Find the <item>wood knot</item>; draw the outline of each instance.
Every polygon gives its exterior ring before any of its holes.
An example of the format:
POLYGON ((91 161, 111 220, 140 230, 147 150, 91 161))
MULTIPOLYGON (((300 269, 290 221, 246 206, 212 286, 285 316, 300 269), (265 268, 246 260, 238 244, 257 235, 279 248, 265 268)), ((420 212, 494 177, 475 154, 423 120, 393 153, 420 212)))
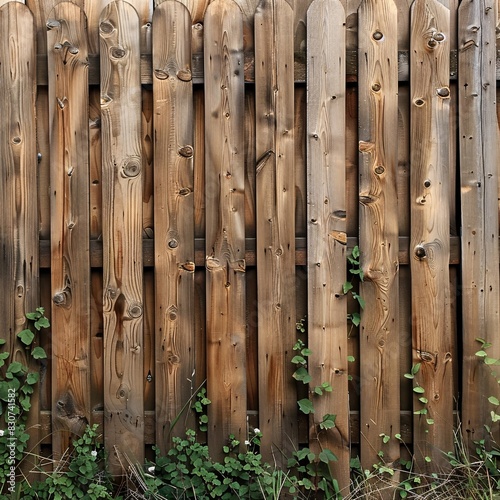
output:
POLYGON ((53 297, 53 301, 55 305, 61 305, 65 304, 66 300, 66 294, 63 292, 57 292, 53 297))
POLYGON ((416 257, 420 260, 424 259, 427 255, 425 247, 422 245, 417 245, 414 250, 414 253, 416 257))
POLYGON ((420 98, 416 98, 413 102, 418 107, 422 107, 425 103, 424 99, 420 98))
POLYGON ((75 55, 79 53, 79 48, 73 45, 68 48, 68 52, 73 55, 75 55))
POLYGON ((179 154, 180 155, 187 158, 191 158, 193 156, 194 150, 192 146, 190 145, 184 145, 186 146, 181 147, 178 152, 179 154))
POLYGON ((168 245, 169 248, 174 249, 178 247, 178 242, 175 238, 171 238, 173 239, 169 240, 168 245))
POLYGON ((438 32, 433 35, 434 40, 436 40, 438 42, 442 42, 444 41, 446 37, 445 37, 444 33, 440 32, 438 32))
POLYGON ((61 25, 60 21, 59 21, 55 19, 48 19, 46 23, 46 27, 48 31, 54 29, 59 29, 61 25))
POLYGON ((127 162, 123 167, 123 172, 126 177, 128 177, 132 178, 138 176, 141 171, 141 166, 138 160, 139 159, 132 159, 127 162))
POLYGON ((379 41, 381 41, 383 38, 383 33, 380 31, 378 30, 374 32, 372 36, 374 40, 379 41))
POLYGON ((434 49, 436 47, 438 43, 434 38, 430 38, 427 43, 427 45, 430 49, 434 49))
POLYGON ((431 181, 428 179, 427 178, 424 182, 424 186, 425 188, 429 188, 431 185, 431 181))
POLYGON ((192 192, 190 188, 181 188, 178 194, 181 196, 186 196, 190 194, 192 192))
POLYGON ((131 305, 129 308, 129 316, 132 318, 139 318, 143 313, 143 308, 141 304, 136 303, 131 305))
POLYGON ((12 140, 13 144, 19 145, 22 142, 21 137, 17 136, 14 136, 12 140))
POLYGON ((115 58, 116 59, 120 59, 124 57, 126 53, 126 50, 121 47, 115 46, 117 47, 112 47, 110 51, 111 57, 115 58))
POLYGON ((169 78, 169 73, 166 71, 162 69, 154 69, 154 76, 159 80, 165 80, 169 78))
POLYGON ((173 321, 177 320, 178 314, 178 310, 176 306, 171 306, 168 311, 167 316, 169 321, 173 321))
POLYGON ((109 35, 110 34, 114 31, 114 27, 111 23, 107 21, 103 21, 102 23, 101 21, 99 28, 101 33, 105 35, 109 35))
POLYGON ((437 88, 437 95, 440 97, 445 98, 449 98, 450 96, 450 91, 448 87, 437 88))
POLYGON ((195 263, 191 261, 188 261, 179 265, 179 269, 189 272, 194 272, 195 270, 195 263))
POLYGON ((192 80, 192 74, 190 69, 186 68, 177 71, 176 75, 178 79, 184 82, 188 82, 192 80))
POLYGON ((379 92, 381 89, 381 85, 378 83, 374 83, 371 88, 372 88, 372 91, 377 92, 379 92))
POLYGON ((385 168, 383 166, 379 165, 377 166, 376 166, 374 170, 377 175, 380 175, 384 173, 385 172, 385 168))

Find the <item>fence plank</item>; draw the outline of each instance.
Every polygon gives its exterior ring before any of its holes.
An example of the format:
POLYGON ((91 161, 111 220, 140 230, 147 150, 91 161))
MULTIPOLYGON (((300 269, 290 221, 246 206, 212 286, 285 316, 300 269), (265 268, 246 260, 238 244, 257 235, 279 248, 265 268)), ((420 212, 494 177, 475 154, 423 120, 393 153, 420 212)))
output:
MULTIPOLYGON (((157 7, 154 14, 153 51, 154 146, 155 252, 156 339, 156 420, 158 445, 165 451, 173 423, 191 396, 191 390, 188 380, 192 380, 195 360, 194 317, 194 265, 193 125, 193 100, 191 70, 191 19, 188 11, 181 3, 169 1, 157 7)), ((177 436, 184 431, 185 425, 181 425, 173 432, 177 436)), ((191 419, 187 421, 192 429, 194 424, 191 419)), ((187 422, 183 415, 182 422, 187 422)))
MULTIPOLYGON (((359 34, 358 62, 359 122, 359 213, 360 227, 359 242, 364 280, 360 285, 360 293, 366 304, 361 316, 360 333, 360 373, 363 396, 361 400, 361 458, 363 468, 369 469, 380 460, 379 451, 384 453, 383 461, 392 466, 399 458, 400 442, 393 436, 400 433, 399 362, 399 317, 398 313, 399 293, 397 168, 398 164, 398 134, 397 7, 393 0, 363 0, 358 12, 359 34), (392 437, 386 444, 381 434, 392 437)), ((385 487, 383 495, 392 497, 394 492, 385 487)))
POLYGON ((209 5, 205 18, 205 73, 212 77, 205 80, 205 171, 207 303, 207 373, 208 395, 212 402, 209 408, 209 445, 214 456, 221 456, 221 444, 232 434, 243 443, 246 435, 246 357, 245 252, 244 201, 244 94, 242 17, 239 7, 231 0, 217 0, 209 5))
POLYGON ((101 56, 101 90, 103 189, 103 280, 104 372, 105 443, 110 456, 110 467, 117 474, 120 465, 114 452, 116 446, 132 459, 141 463, 144 458, 144 424, 143 409, 144 391, 143 358, 144 354, 143 321, 144 306, 143 302, 142 235, 142 174, 140 56, 139 20, 137 13, 129 3, 119 0, 109 4, 101 13, 99 28, 101 56))
POLYGON ((52 368, 53 452, 57 458, 69 445, 70 433, 80 433, 90 420, 90 264, 89 241, 89 199, 81 193, 89 193, 88 110, 88 79, 86 18, 80 8, 70 2, 61 2, 51 12, 47 36, 49 75, 51 237, 52 317, 52 368))
POLYGON ((476 449, 474 443, 488 437, 483 425, 489 421, 492 407, 487 398, 498 393, 498 385, 486 364, 475 355, 481 346, 475 339, 479 336, 493 344, 487 351, 489 357, 500 358, 500 343, 497 339, 499 328, 499 303, 500 283, 498 264, 498 182, 497 149, 493 146, 497 139, 495 64, 496 51, 495 46, 496 2, 492 0, 478 1, 467 0, 461 3, 459 11, 459 115, 460 142, 462 238, 462 284, 463 374, 462 425, 472 450, 476 449))
POLYGON ((255 14, 255 47, 256 139, 256 189, 258 302, 259 402, 259 415, 260 429, 263 434, 263 455, 266 460, 277 460, 278 464, 283 463, 284 457, 291 455, 297 441, 296 417, 297 413, 296 393, 293 381, 291 360, 295 341, 296 306, 295 301, 295 243, 294 236, 295 224, 294 105, 293 44, 293 10, 285 0, 263 0, 259 5, 255 14))
MULTIPOLYGON (((35 37, 32 14, 24 5, 16 2, 0 7, 0 106, 3 116, 3 123, 0 129, 0 198, 2 205, 0 216, 0 280, 4 290, 0 297, 0 317, 3 323, 2 337, 6 342, 1 351, 9 352, 11 361, 19 361, 34 371, 39 371, 39 362, 27 358, 24 344, 17 339, 16 334, 28 327, 25 315, 40 306, 39 269, 37 185, 37 168, 35 109, 36 96, 35 37)), ((34 466, 39 447, 39 391, 35 390, 31 397, 31 409, 27 414, 26 427, 30 435, 29 448, 34 455, 23 460, 23 472, 28 473, 34 466)))
POLYGON ((328 382, 334 388, 331 393, 326 392, 320 397, 314 397, 315 412, 311 418, 310 439, 311 448, 318 455, 322 449, 330 449, 339 461, 330 463, 332 473, 342 489, 349 486, 349 424, 347 331, 346 330, 347 304, 341 290, 346 278, 346 253, 347 247, 345 199, 346 195, 345 174, 345 114, 346 102, 345 79, 345 12, 339 0, 315 0, 307 10, 307 24, 314 27, 307 35, 307 140, 308 230, 308 343, 312 353, 309 358, 309 369, 312 387, 328 382), (319 426, 325 414, 336 414, 336 426, 332 429, 320 431, 319 426))
POLYGON ((449 211, 449 153, 450 149, 449 126, 450 91, 449 86, 449 10, 435 0, 416 0, 412 6, 411 57, 411 186, 411 246, 414 256, 411 261, 413 338, 413 364, 420 364, 420 369, 415 378, 414 384, 424 389, 425 393, 414 393, 414 411, 426 410, 427 414, 416 414, 414 420, 414 447, 417 463, 423 466, 425 457, 432 458, 432 468, 447 465, 443 453, 453 449, 453 397, 452 352, 453 335, 451 328, 449 285, 450 224, 449 211), (424 396, 429 402, 424 404, 418 400, 424 396))

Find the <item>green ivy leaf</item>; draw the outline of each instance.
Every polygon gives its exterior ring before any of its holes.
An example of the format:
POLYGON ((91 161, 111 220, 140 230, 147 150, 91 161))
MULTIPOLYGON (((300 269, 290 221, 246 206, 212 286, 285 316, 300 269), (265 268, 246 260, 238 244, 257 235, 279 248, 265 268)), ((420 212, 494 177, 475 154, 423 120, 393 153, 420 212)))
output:
POLYGON ((39 380, 39 373, 35 372, 31 372, 27 374, 26 382, 28 385, 32 385, 36 384, 39 380))
POLYGON ((47 358, 47 355, 45 351, 42 347, 37 346, 37 347, 34 348, 31 353, 34 359, 43 359, 47 358))
POLYGON ((488 399, 488 401, 492 404, 496 406, 499 406, 500 404, 500 400, 497 398, 493 396, 490 396, 488 399))
POLYGON ((356 327, 360 325, 361 317, 359 313, 352 313, 354 314, 350 315, 351 322, 352 322, 355 327, 356 325, 356 327))
POLYGON ((39 330, 42 328, 48 328, 50 327, 50 323, 48 319, 46 317, 42 316, 38 321, 36 321, 34 325, 37 330, 39 330))
POLYGON ((29 329, 25 329, 18 333, 17 336, 25 345, 30 346, 33 341, 35 336, 33 332, 29 329))
POLYGON ((25 315, 27 319, 34 321, 38 320, 41 316, 42 314, 39 312, 28 312, 30 313, 26 313, 26 315, 25 315))
POLYGON ((320 452, 319 456, 319 460, 324 463, 327 464, 331 461, 337 461, 337 457, 333 454, 331 450, 327 449, 325 449, 320 452))
POLYGON ((487 353, 483 350, 482 350, 475 352, 475 356, 480 357, 487 357, 487 353))
POLYGON ((6 344, 6 339, 0 338, 0 345, 2 345, 6 344))
POLYGON ((297 402, 300 410, 303 413, 307 415, 311 413, 314 413, 314 409, 313 404, 309 399, 305 398, 306 399, 302 399, 297 402))
POLYGON ((348 293, 349 291, 353 289, 353 284, 350 282, 348 281, 343 284, 343 293, 344 295, 348 293))
POLYGON ((295 380, 300 381, 304 384, 308 384, 311 380, 312 378, 306 368, 302 367, 300 367, 294 372, 293 376, 295 380))
POLYGON ((413 392, 420 394, 421 394, 425 393, 425 389, 423 387, 419 386, 415 386, 413 389, 413 392))
POLYGON ((411 374, 416 375, 419 371, 421 367, 421 363, 417 363, 413 365, 411 369, 411 374))
POLYGON ((13 375, 22 374, 24 370, 25 371, 24 367, 20 362, 14 361, 8 366, 7 371, 8 375, 9 373, 13 375))

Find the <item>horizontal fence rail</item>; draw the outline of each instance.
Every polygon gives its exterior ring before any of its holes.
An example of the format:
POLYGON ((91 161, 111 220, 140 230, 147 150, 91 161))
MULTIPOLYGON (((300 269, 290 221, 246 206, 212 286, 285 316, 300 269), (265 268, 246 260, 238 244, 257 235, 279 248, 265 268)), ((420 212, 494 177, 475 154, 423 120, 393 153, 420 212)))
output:
MULTIPOLYGON (((428 459, 445 467, 441 452, 452 450, 454 422, 461 421, 471 443, 487 437, 483 427, 490 415, 489 395, 498 395, 499 388, 477 356, 479 336, 492 345, 487 354, 500 359, 498 332, 500 299, 499 264, 496 80, 500 79, 500 57, 496 47, 497 7, 474 1, 316 0, 291 3, 284 0, 189 2, 168 1, 0 2, 0 106, 5 121, 0 129, 0 273, 4 350, 20 361, 26 352, 16 335, 26 327, 25 314, 43 306, 52 328, 40 340, 49 360, 33 365, 41 375, 29 414, 30 446, 35 455, 59 458, 87 424, 100 424, 113 473, 119 475, 124 456, 142 463, 154 444, 165 454, 175 437, 198 425, 190 404, 199 387, 206 387, 209 404, 207 433, 198 433, 218 459, 230 434, 243 444, 255 427, 262 432, 261 451, 266 460, 284 467, 295 449, 331 450, 337 459, 330 464, 342 490, 349 490, 350 457, 359 455, 363 469, 371 468, 382 452, 387 463, 397 463, 406 447, 413 452, 420 470, 426 470, 428 459), (294 380, 294 347, 299 338, 308 348, 309 385, 294 380), (309 399, 316 412, 304 415, 297 402, 309 399), (335 415, 335 426, 323 429, 324 415, 335 415), (325 382, 332 389, 320 398, 314 390, 325 382)), ((34 465, 25 463, 22 470, 27 475, 34 465)))

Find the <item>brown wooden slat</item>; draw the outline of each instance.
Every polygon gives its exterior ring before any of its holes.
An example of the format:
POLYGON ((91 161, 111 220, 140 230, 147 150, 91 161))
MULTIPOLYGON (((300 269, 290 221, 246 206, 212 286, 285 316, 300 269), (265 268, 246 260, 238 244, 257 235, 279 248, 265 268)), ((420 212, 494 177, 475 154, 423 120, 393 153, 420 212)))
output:
MULTIPOLYGON (((410 254, 410 237, 399 237, 399 249, 398 260, 400 265, 408 265, 414 256, 410 254)), ((98 268, 102 267, 102 240, 90 240, 91 268, 98 268)), ((295 253, 295 262, 297 266, 302 266, 307 265, 306 238, 297 237, 295 241, 296 252, 295 253)), ((145 267, 152 267, 154 264, 154 239, 143 239, 143 263, 145 267)), ((245 259, 247 267, 256 265, 256 242, 255 238, 245 238, 245 259)), ((40 240, 40 269, 46 269, 50 268, 50 242, 46 240, 40 240)), ((449 265, 458 265, 460 262, 460 241, 458 237, 454 236, 450 236, 450 256, 449 265)), ((204 238, 195 238, 195 264, 197 268, 205 265, 205 242, 204 238)), ((358 238, 354 237, 347 237, 347 248, 351 249, 358 244, 358 238)))
MULTIPOLYGON (((353 50, 346 50, 346 79, 350 82, 356 82, 358 72, 357 51, 353 50)), ((304 83, 306 79, 306 57, 304 52, 294 54, 294 79, 296 83, 304 83)), ((401 49, 398 53, 398 80, 402 82, 409 81, 409 51, 401 49)), ((151 53, 142 53, 141 58, 141 84, 152 84, 153 79, 151 53)), ((204 79, 202 52, 193 53, 192 60, 192 75, 194 84, 202 84, 204 79)), ((38 85, 47 85, 48 80, 47 61, 43 54, 37 54, 37 79, 38 85)), ((255 81, 254 54, 249 52, 245 52, 244 59, 244 65, 245 83, 251 83, 255 81)), ((99 56, 92 53, 89 57, 89 83, 93 85, 99 85, 99 56)), ((450 80, 457 80, 457 50, 450 50, 450 80)), ((498 51, 496 65, 496 79, 500 81, 500 51, 498 51)))
POLYGON ((155 249, 155 302, 156 386, 156 426, 157 444, 164 453, 167 449, 171 435, 182 435, 186 427, 194 429, 195 421, 184 414, 177 428, 171 429, 183 407, 192 395, 188 380, 192 379, 195 368, 194 307, 194 236, 193 121, 193 98, 191 72, 191 22, 189 11, 179 2, 165 2, 156 8, 154 15, 153 48, 154 149, 155 249))
MULTIPOLYGON (((407 445, 412 445, 412 421, 413 415, 411 411, 401 411, 400 415, 401 427, 401 441, 407 445)), ((144 419, 145 425, 145 445, 156 445, 156 440, 155 411, 145 411, 144 419)), ((41 444, 50 445, 52 441, 51 426, 51 412, 42 410, 40 413, 40 421, 41 435, 43 439, 41 444)), ((351 446, 359 445, 359 437, 360 419, 359 412, 351 410, 349 419, 350 439, 351 446)), ((93 421, 102 426, 103 425, 104 413, 98 410, 93 412, 93 421)), ((258 412, 252 411, 248 411, 248 418, 249 422, 255 421, 258 417, 258 412)), ((457 422, 456 414, 454 414, 454 422, 457 422)))
POLYGON ((267 461, 277 460, 278 465, 293 452, 297 440, 296 412, 297 407, 291 360, 296 337, 295 332, 296 317, 295 308, 295 212, 294 119, 293 51, 293 12, 286 0, 263 0, 259 5, 255 14, 255 31, 256 75, 255 82, 256 104, 256 173, 257 259, 258 297, 259 390, 260 428, 263 434, 263 456, 267 461))
POLYGON ((411 250, 413 254, 411 261, 413 338, 413 364, 420 363, 421 367, 413 382, 425 390, 424 394, 414 394, 414 410, 427 409, 427 414, 416 414, 414 420, 415 457, 421 469, 427 466, 424 457, 432 458, 432 469, 447 465, 443 453, 453 449, 452 413, 453 409, 452 342, 450 303, 449 256, 450 251, 449 236, 449 154, 450 148, 449 125, 449 105, 450 101, 449 78, 449 10, 435 0, 416 0, 412 7, 411 60, 411 169, 411 250), (423 405, 418 399, 423 396, 429 401, 423 405), (434 420, 432 424, 426 423, 429 418, 434 420))
POLYGON ((51 223, 51 270, 53 303, 52 308, 52 369, 53 451, 57 459, 70 445, 70 433, 81 433, 90 418, 90 368, 89 364, 90 318, 89 200, 87 196, 81 196, 89 191, 87 44, 86 19, 81 9, 71 2, 61 2, 50 13, 51 23, 47 35, 49 75, 50 169, 51 223))
POLYGON ((208 409, 209 426, 208 440, 212 456, 222 458, 221 446, 231 434, 243 444, 246 438, 246 338, 245 270, 244 151, 244 90, 243 57, 243 28, 241 10, 232 0, 216 0, 207 7, 204 24, 205 72, 212 77, 205 80, 205 174, 206 238, 207 374, 208 397, 212 402, 208 409))
POLYGON ((330 449, 338 459, 329 464, 332 474, 337 480, 341 489, 348 488, 350 483, 349 408, 348 392, 347 301, 342 292, 342 286, 346 279, 346 257, 347 245, 346 224, 345 111, 346 107, 345 76, 345 12, 339 0, 315 0, 307 11, 307 24, 316 28, 308 31, 307 42, 308 51, 307 124, 306 130, 307 146, 308 212, 307 216, 308 254, 308 345, 312 352, 309 358, 310 390, 327 381, 334 390, 319 396, 311 393, 315 411, 310 418, 310 447, 318 455, 324 449, 330 449), (325 414, 336 414, 335 428, 322 431, 319 426, 325 414))
POLYGON ((494 146, 497 140, 496 96, 495 73, 495 46, 496 2, 476 2, 468 0, 461 3, 459 11, 459 133, 461 176, 462 252, 462 320, 463 350, 462 381, 463 385, 462 408, 462 427, 469 441, 469 448, 473 451, 478 440, 489 438, 483 424, 490 421, 490 412, 493 408, 487 398, 498 393, 498 385, 488 366, 475 355, 481 345, 475 339, 480 337, 494 344, 487 350, 490 357, 500 359, 499 324, 499 303, 500 283, 498 263, 498 179, 497 150, 494 146))
MULTIPOLYGON (((17 339, 17 334, 29 326, 25 315, 40 306, 38 229, 37 192, 37 168, 35 106, 36 97, 35 38, 32 15, 24 5, 16 2, 0 7, 0 106, 3 118, 0 131, 0 197, 2 208, 0 215, 0 278, 3 288, 0 298, 0 314, 3 326, 1 337, 7 342, 0 350, 11 353, 7 363, 18 360, 35 372, 39 371, 39 363, 26 355, 26 346, 17 339)), ((35 390, 31 397, 31 409, 22 416, 27 417, 26 428, 31 436, 28 445, 34 455, 23 459, 22 467, 23 473, 28 474, 35 464, 39 446, 39 430, 36 425, 39 417, 39 391, 35 390)), ((33 346, 40 344, 37 337, 33 346)))
MULTIPOLYGON (((364 469, 368 469, 380 460, 378 453, 382 450, 385 463, 394 463, 399 459, 400 445, 394 435, 400 433, 399 360, 400 339, 398 305, 399 300, 398 221, 397 175, 398 169, 398 96, 397 53, 397 8, 394 0, 363 0, 358 11, 359 35, 358 59, 359 63, 358 87, 359 99, 359 242, 364 279, 360 286, 360 294, 366 303, 361 315, 359 342, 361 396, 361 461, 364 469), (385 444, 381 434, 392 438, 385 444)), ((383 487, 383 498, 392 498, 395 490, 383 487)))
POLYGON ((105 410, 104 439, 109 456, 110 471, 120 474, 121 466, 115 451, 116 447, 141 464, 144 458, 144 397, 143 354, 144 350, 143 327, 144 300, 143 294, 142 235, 142 170, 139 18, 134 8, 126 2, 119 0, 109 4, 101 13, 99 28, 101 55, 101 108, 103 211, 103 297, 104 349, 104 406, 105 410))

